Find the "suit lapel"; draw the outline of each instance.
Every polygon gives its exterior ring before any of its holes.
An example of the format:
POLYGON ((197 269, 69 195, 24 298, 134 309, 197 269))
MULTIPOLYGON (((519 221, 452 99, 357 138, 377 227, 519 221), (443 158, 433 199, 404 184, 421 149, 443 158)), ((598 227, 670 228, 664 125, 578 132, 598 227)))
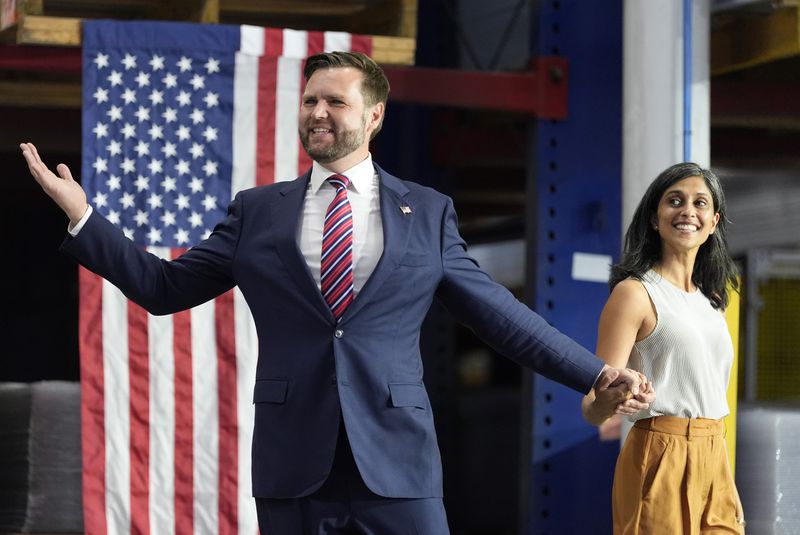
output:
POLYGON ((276 248, 281 259, 298 286, 303 298, 314 305, 327 320, 333 322, 333 316, 319 289, 297 244, 297 229, 310 177, 310 171, 297 180, 287 183, 280 191, 281 196, 275 204, 272 225, 276 238, 276 248))
POLYGON ((395 270, 406 251, 409 235, 415 215, 413 208, 405 197, 410 190, 397 178, 385 172, 378 166, 374 164, 379 176, 381 214, 384 239, 384 249, 379 262, 352 304, 347 309, 342 319, 343 322, 358 312, 366 303, 373 299, 382 284, 391 273, 395 270), (411 207, 410 213, 404 213, 401 207, 411 207))

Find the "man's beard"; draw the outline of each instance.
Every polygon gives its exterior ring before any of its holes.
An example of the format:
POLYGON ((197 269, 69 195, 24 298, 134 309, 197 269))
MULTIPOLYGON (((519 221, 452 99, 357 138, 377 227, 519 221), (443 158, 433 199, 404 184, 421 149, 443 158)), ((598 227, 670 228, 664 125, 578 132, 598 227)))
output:
POLYGON ((366 117, 362 117, 362 124, 360 129, 341 132, 334 131, 334 141, 331 145, 312 147, 309 142, 309 128, 302 128, 299 133, 302 145, 305 150, 312 159, 320 163, 329 163, 340 159, 350 154, 359 148, 363 144, 365 136, 366 117))

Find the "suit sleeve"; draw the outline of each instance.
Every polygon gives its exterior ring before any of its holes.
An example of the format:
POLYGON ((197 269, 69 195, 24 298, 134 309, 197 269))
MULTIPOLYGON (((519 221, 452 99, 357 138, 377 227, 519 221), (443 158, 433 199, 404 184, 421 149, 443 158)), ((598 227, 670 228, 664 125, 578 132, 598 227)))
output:
POLYGON ((508 289, 491 279, 468 254, 466 244, 457 231, 457 220, 452 201, 448 198, 442 225, 442 251, 443 277, 436 295, 453 316, 467 326, 480 338, 500 353, 529 368, 549 378, 584 394, 589 391, 604 365, 602 361, 579 344, 550 326, 544 319, 514 297, 508 289))
POLYGON ((243 207, 242 195, 238 195, 230 204, 226 218, 217 225, 208 239, 193 247, 175 260, 164 260, 146 251, 132 242, 117 228, 95 210, 76 237, 68 236, 61 246, 61 251, 73 257, 83 266, 106 279, 120 289, 127 297, 155 315, 171 314, 203 303, 225 292, 235 285, 232 267, 240 232, 243 207))

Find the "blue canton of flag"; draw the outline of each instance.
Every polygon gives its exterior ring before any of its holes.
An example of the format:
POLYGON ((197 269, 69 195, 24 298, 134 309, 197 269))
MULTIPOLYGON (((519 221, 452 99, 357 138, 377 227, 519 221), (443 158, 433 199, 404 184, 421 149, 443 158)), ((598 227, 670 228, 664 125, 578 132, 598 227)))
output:
POLYGON ((169 24, 169 31, 158 31, 158 25, 151 25, 152 32, 132 31, 112 34, 104 30, 103 23, 95 23, 84 33, 84 62, 83 185, 94 208, 123 230, 126 236, 141 246, 190 247, 208 236, 215 224, 222 219, 231 196, 233 73, 238 37, 237 28, 209 33, 206 37, 196 26, 169 24))

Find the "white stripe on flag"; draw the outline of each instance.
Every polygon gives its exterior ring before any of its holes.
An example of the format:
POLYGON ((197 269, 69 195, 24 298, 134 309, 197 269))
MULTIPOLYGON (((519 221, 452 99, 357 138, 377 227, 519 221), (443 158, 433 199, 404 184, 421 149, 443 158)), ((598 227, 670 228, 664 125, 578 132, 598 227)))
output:
MULTIPOLYGON (((255 504, 252 497, 251 458, 252 438, 254 423, 254 408, 252 404, 258 349, 258 344, 253 317, 240 291, 237 286, 234 290, 234 320, 237 366, 238 488, 238 535, 255 535, 259 532, 255 504)), ((259 58, 246 56, 240 53, 237 57, 234 96, 235 107, 233 124, 234 138, 234 162, 240 159, 253 163, 253 169, 246 172, 243 167, 237 173, 235 165, 232 183, 232 196, 238 192, 256 185, 256 167, 257 126, 258 94, 259 58)), ((262 45, 258 55, 263 54, 263 28, 255 28, 260 32, 262 45)))
POLYGON ((249 308, 240 290, 236 286, 234 293, 235 336, 237 352, 237 396, 239 480, 239 535, 255 535, 258 531, 258 527, 255 503, 252 497, 251 468, 251 451, 254 426, 254 406, 252 400, 255 381, 258 352, 258 342, 255 324, 249 308))
MULTIPOLYGON (((293 180, 298 176, 298 158, 299 154, 298 131, 298 113, 301 97, 300 93, 303 61, 299 59, 287 57, 279 57, 278 62, 277 75, 275 137, 275 182, 293 180)), ((284 51, 287 45, 284 40, 284 51)))
POLYGON ((258 57, 237 52, 234 80, 234 103, 232 133, 233 152, 232 181, 232 191, 234 195, 240 191, 255 185, 258 105, 258 85, 259 63, 258 57))
POLYGON ((281 56, 286 58, 303 59, 308 55, 308 35, 306 31, 299 30, 283 29, 283 50, 281 56))
POLYGON ((260 56, 264 54, 264 28, 248 25, 242 25, 240 28, 240 53, 256 56, 260 56))
MULTIPOLYGON (((175 532, 175 495, 174 490, 175 462, 175 364, 173 326, 173 316, 155 316, 148 314, 148 333, 150 384, 149 412, 150 418, 149 478, 150 522, 151 533, 161 535, 169 535, 175 532)), ((148 247, 148 251, 163 259, 171 259, 170 249, 162 247, 148 247)))
POLYGON ((192 378, 194 391, 193 399, 194 487, 194 529, 197 534, 216 533, 219 528, 219 508, 218 439, 219 420, 216 337, 215 308, 213 300, 191 309, 192 378))
POLYGON ((351 34, 344 32, 337 32, 329 31, 324 33, 324 52, 343 51, 351 51, 351 34))
POLYGON ((129 391, 127 298, 110 282, 102 280, 102 314, 104 402, 105 466, 106 471, 105 484, 105 510, 109 534, 130 532, 130 420, 129 391))

